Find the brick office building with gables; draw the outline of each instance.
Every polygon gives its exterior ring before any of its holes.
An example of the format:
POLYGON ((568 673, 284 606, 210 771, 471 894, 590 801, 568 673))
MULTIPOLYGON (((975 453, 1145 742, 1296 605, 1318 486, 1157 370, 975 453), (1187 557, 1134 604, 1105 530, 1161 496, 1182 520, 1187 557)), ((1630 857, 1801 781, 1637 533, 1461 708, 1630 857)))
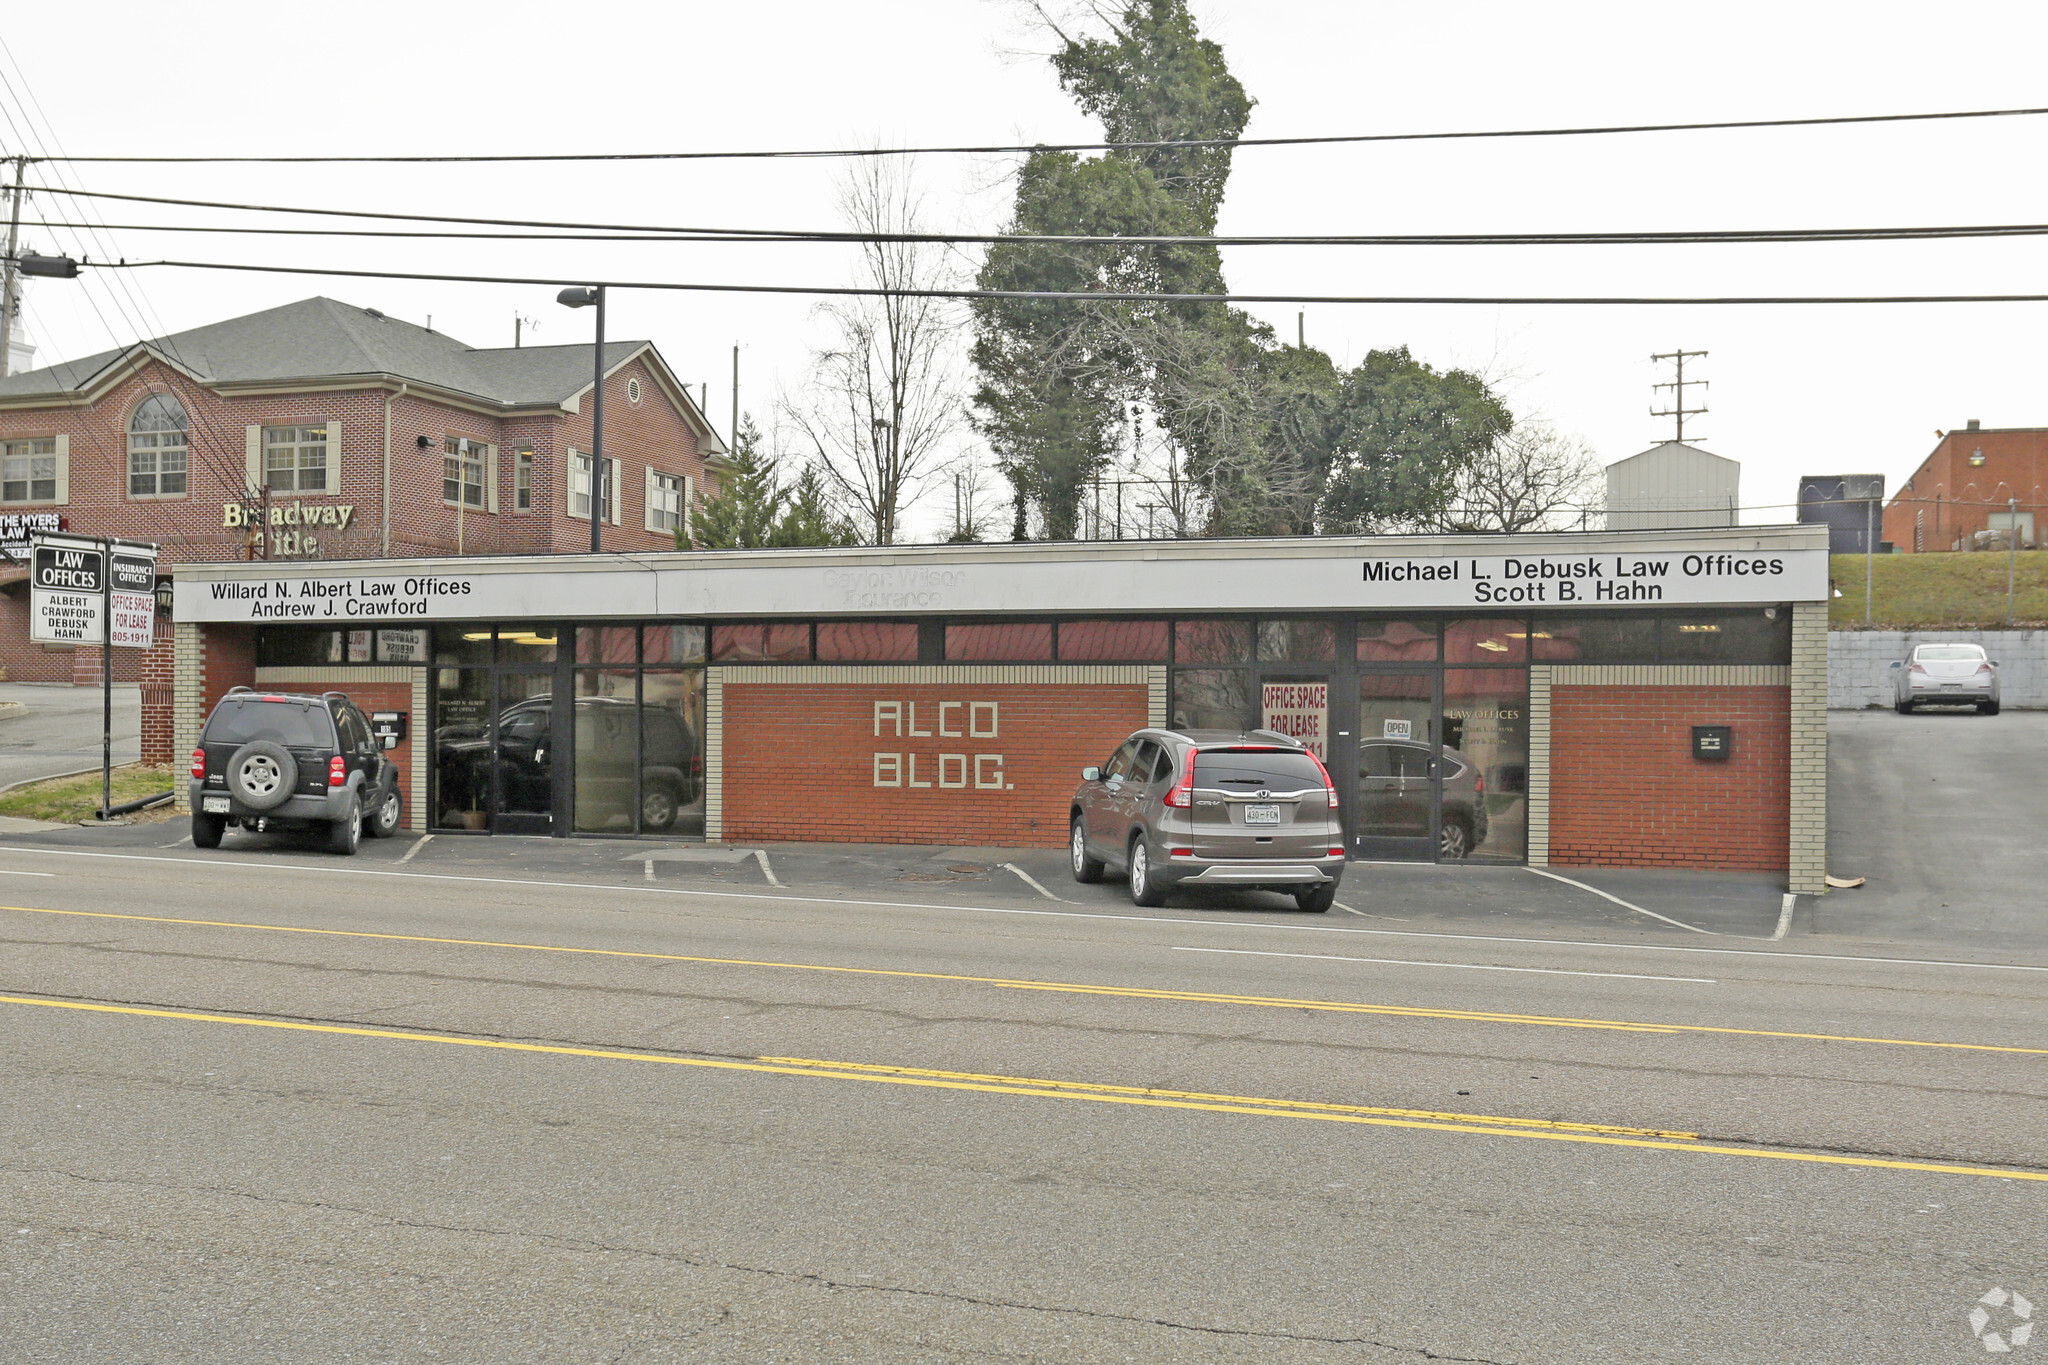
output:
POLYGON ((1080 768, 1106 762, 1126 734, 1147 724, 1273 728, 1298 737, 1330 763, 1352 854, 1364 858, 1568 866, 1664 866, 1774 872, 1798 893, 1820 892, 1825 838, 1827 528, 1799 526, 1558 535, 965 545, 589 556, 544 566, 513 559, 179 568, 176 593, 179 746, 187 752, 212 702, 232 684, 342 690, 407 714, 406 821, 418 830, 1042 846, 1062 845, 1080 768), (362 621, 381 639, 388 619, 420 657, 329 662, 362 621), (279 604, 318 603, 316 620, 280 617, 279 604))
MULTIPOLYGON (((330 299, 313 298, 0 380, 0 522, 159 542, 164 565, 260 559, 274 566, 359 558, 578 554, 589 550, 592 349, 589 345, 480 349, 433 330, 330 299)), ((725 446, 649 341, 614 341, 606 345, 606 550, 671 550, 695 500, 715 481, 725 446)), ((47 648, 28 640, 26 570, 0 566, 0 666, 13 681, 98 681, 98 651, 47 648)), ((168 761, 170 653, 166 626, 159 649, 117 653, 118 677, 145 685, 145 758, 168 761)), ((376 641, 365 635, 338 643, 337 660, 367 661, 376 641)))

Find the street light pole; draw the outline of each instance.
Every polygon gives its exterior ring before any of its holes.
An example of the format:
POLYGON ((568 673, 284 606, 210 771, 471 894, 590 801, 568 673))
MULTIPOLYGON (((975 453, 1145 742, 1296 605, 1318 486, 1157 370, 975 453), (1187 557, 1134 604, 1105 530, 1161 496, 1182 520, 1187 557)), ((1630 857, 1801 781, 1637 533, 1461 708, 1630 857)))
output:
POLYGON ((604 353, 606 293, 605 285, 590 287, 570 287, 558 293, 558 303, 573 308, 595 305, 596 311, 596 327, 592 413, 593 425, 590 482, 590 551, 594 554, 601 553, 601 532, 605 510, 603 436, 603 405, 605 372, 604 353))

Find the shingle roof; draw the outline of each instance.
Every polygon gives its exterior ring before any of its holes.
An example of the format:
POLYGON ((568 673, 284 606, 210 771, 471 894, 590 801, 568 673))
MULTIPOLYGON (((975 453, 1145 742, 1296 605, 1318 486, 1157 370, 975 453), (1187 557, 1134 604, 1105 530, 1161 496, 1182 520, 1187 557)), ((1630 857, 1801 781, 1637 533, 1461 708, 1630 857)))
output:
MULTIPOLYGON (((512 407, 562 403, 591 382, 591 348, 587 345, 477 349, 439 332, 324 297, 316 297, 140 343, 209 382, 220 384, 391 375, 512 407)), ((97 377, 137 349, 126 347, 0 379, 0 398, 59 396, 90 388, 97 377)), ((608 371, 648 345, 645 341, 608 341, 604 357, 608 371)))

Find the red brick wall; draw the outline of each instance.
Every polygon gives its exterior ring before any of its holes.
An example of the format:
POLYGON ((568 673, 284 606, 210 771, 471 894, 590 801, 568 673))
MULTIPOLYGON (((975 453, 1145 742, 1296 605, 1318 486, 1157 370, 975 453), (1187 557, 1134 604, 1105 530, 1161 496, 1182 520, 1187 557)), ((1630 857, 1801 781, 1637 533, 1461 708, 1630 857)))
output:
POLYGON ((1130 732, 1148 723, 1148 692, 1143 685, 883 684, 728 684, 724 688, 724 837, 730 840, 850 841, 959 845, 1059 846, 1065 841, 1070 798, 1083 766, 1102 763, 1130 732))
POLYGON ((233 686, 253 686, 255 669, 254 631, 252 627, 214 624, 204 629, 204 682, 203 711, 209 713, 217 701, 233 686))
POLYGON ((1991 512, 2007 512, 2009 498, 2018 498, 2017 511, 2034 513, 2036 539, 2048 533, 2048 428, 1957 430, 1947 433, 1912 476, 1892 490, 1892 500, 1883 513, 1881 536, 1903 552, 1948 552, 1968 545, 1976 532, 1987 529, 1991 512), (1969 463, 1981 451, 1983 464, 1969 463))
POLYGON ((141 762, 148 764, 173 762, 177 756, 173 752, 173 711, 175 674, 174 631, 169 614, 160 612, 156 615, 153 642, 149 648, 140 652, 139 672, 141 724, 140 748, 141 762))
POLYGON ((1789 829, 1789 689, 1784 687, 1559 686, 1551 691, 1551 863, 1560 866, 1625 866, 1774 871, 1787 868, 1789 829), (1726 723, 1734 728, 1732 758, 1704 762, 1691 757, 1691 726, 1726 723))

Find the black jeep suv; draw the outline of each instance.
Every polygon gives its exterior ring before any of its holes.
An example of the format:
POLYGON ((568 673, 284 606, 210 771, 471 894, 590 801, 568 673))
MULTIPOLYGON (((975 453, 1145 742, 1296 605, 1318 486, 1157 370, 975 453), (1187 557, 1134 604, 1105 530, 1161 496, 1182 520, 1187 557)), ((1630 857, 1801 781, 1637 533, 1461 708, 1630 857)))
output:
POLYGON ((340 692, 312 695, 259 692, 236 686, 214 708, 191 759, 192 841, 199 848, 217 848, 230 824, 256 831, 326 827, 331 852, 354 854, 365 829, 376 837, 389 837, 401 826, 402 808, 397 770, 383 755, 364 713, 340 692))

